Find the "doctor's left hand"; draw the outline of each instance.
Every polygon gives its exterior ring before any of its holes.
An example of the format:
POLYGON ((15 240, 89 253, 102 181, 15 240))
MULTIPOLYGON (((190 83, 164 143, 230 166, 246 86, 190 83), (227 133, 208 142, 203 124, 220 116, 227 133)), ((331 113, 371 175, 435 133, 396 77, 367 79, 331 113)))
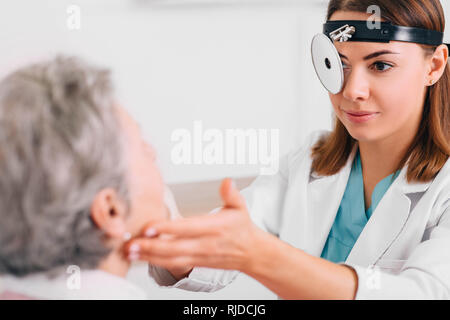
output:
POLYGON ((220 189, 220 194, 224 204, 220 211, 214 214, 158 222, 147 226, 141 236, 134 239, 127 245, 126 251, 136 259, 142 260, 169 270, 180 270, 195 266, 245 271, 253 261, 252 252, 255 252, 260 239, 267 234, 252 223, 244 199, 235 186, 231 179, 223 179, 220 189))

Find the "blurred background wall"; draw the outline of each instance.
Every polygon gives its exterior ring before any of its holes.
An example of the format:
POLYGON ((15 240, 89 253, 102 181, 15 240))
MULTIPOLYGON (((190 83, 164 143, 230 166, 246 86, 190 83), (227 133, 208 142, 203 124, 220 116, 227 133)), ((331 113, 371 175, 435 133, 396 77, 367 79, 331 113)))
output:
MULTIPOLYGON (((205 130, 212 127, 221 130, 237 128, 280 129, 280 156, 302 141, 306 134, 314 130, 331 128, 331 107, 327 93, 316 79, 310 57, 310 42, 313 35, 320 31, 325 18, 327 0, 62 0, 41 0, 37 1, 15 0, 2 3, 0 13, 0 75, 30 61, 60 53, 79 55, 93 62, 112 69, 120 102, 138 119, 148 140, 156 147, 162 172, 168 184, 218 179, 225 176, 241 177, 256 175, 260 170, 258 165, 174 165, 171 160, 171 150, 175 143, 171 139, 172 131, 183 128, 193 131, 193 122, 200 119, 205 130), (81 30, 70 30, 67 26, 68 15, 67 8, 76 4, 81 10, 81 30)), ((444 0, 443 4, 448 13, 448 5, 444 0)))
MULTIPOLYGON (((139 121, 147 138, 157 148, 161 170, 168 184, 218 179, 227 176, 240 177, 257 175, 259 171, 259 165, 174 165, 171 160, 171 150, 175 143, 171 139, 172 131, 183 128, 193 131, 193 121, 200 120, 205 130, 211 128, 222 130, 238 128, 280 129, 280 156, 302 141, 306 134, 314 130, 331 128, 331 106, 327 94, 315 76, 310 56, 310 42, 313 35, 320 31, 325 18, 327 0, 65 0, 3 1, 0 7, 0 75, 28 62, 59 53, 79 55, 95 63, 112 69, 117 89, 118 99, 139 121), (80 7, 81 30, 70 30, 67 25, 69 14, 67 10, 71 4, 80 7)), ((448 1, 444 1, 445 11, 449 11, 448 1)))
POLYGON ((191 182, 216 179, 226 176, 238 177, 256 175, 259 171, 258 165, 174 165, 171 160, 171 149, 176 143, 170 140, 172 132, 180 127, 193 131, 193 121, 202 121, 204 129, 213 128, 221 130, 239 128, 280 129, 280 156, 302 140, 308 132, 321 128, 329 128, 331 123, 328 95, 315 77, 310 57, 309 47, 312 36, 321 30, 326 4, 322 1, 257 1, 218 1, 84 0, 75 1, 57 0, 24 1, 19 0, 2 3, 0 13, 0 47, 2 59, 0 63, 1 75, 27 62, 60 53, 79 55, 95 63, 112 69, 120 102, 138 119, 147 138, 157 148, 161 170, 168 183, 191 182), (70 30, 67 26, 67 9, 73 3, 81 8, 81 30, 70 30))

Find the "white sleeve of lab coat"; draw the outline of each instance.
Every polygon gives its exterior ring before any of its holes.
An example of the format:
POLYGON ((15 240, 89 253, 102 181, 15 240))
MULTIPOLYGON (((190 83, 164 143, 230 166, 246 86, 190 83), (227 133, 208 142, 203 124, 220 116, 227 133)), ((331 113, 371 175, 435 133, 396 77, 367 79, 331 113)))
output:
POLYGON ((197 292, 213 292, 223 288, 234 280, 240 271, 230 270, 213 269, 211 268, 195 267, 191 272, 189 276, 178 281, 169 273, 166 269, 151 265, 149 265, 149 274, 155 281, 158 285, 162 287, 183 289, 185 290, 197 292))
MULTIPOLYGON (((356 271, 358 278, 358 286, 356 295, 356 299, 368 299, 372 300, 381 299, 385 300, 388 299, 434 299, 450 299, 450 205, 444 211, 437 225, 432 228, 429 239, 424 241, 415 249, 398 274, 390 274, 379 270, 376 266, 373 268, 364 268, 353 264, 341 263, 351 267, 356 271)), ((450 204, 450 200, 446 202, 450 204)))

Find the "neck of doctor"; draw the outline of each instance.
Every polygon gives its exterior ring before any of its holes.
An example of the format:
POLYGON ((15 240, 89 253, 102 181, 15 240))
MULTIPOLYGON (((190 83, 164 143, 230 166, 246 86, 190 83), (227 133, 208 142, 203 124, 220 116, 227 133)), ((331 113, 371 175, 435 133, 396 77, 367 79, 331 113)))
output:
POLYGON ((405 154, 415 138, 419 126, 415 126, 415 128, 409 128, 409 130, 404 130, 381 140, 373 141, 360 141, 358 142, 362 167, 365 176, 378 181, 394 173, 405 154))

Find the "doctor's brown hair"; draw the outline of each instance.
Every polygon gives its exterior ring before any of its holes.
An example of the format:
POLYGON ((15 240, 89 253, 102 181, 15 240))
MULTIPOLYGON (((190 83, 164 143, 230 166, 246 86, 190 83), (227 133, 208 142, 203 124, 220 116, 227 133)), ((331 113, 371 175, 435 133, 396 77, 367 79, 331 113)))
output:
MULTIPOLYGON (((408 164, 406 176, 408 182, 429 182, 437 175, 449 158, 450 151, 450 71, 448 65, 437 83, 427 89, 421 124, 415 138, 397 167, 398 171, 408 164)), ((369 6, 376 5, 381 9, 381 18, 388 22, 399 25, 422 28, 443 32, 445 28, 445 19, 444 12, 439 0, 331 0, 328 5, 327 20, 337 11, 349 11, 366 13, 369 6)), ((318 141, 312 148, 312 169, 319 174, 328 176, 338 173, 346 163, 351 152, 357 141, 352 137, 339 119, 335 117, 334 130, 327 136, 318 141)), ((427 54, 432 54, 437 47, 422 45, 427 54)))

